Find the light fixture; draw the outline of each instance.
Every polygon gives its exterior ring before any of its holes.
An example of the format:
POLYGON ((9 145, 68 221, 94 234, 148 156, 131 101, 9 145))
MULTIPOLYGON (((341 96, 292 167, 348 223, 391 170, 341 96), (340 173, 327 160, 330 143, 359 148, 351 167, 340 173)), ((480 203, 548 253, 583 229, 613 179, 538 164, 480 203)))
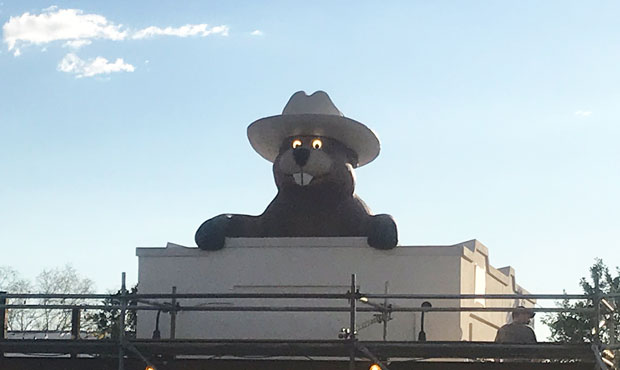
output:
POLYGON ((367 297, 362 296, 362 297, 359 298, 360 301, 364 303, 367 303, 369 301, 367 297))
POLYGON ((425 301, 421 304, 421 308, 426 309, 421 311, 421 329, 418 335, 418 341, 423 342, 427 340, 426 336, 426 332, 424 330, 424 323, 425 313, 428 309, 432 307, 431 303, 427 301, 425 301))
POLYGON ((609 368, 610 369, 616 369, 615 364, 615 355, 612 351, 608 349, 604 349, 601 354, 601 359, 609 368))
MULTIPOLYGON (((162 310, 161 309, 157 311, 156 317, 156 321, 155 328, 152 335, 152 339, 157 339, 157 340, 161 339, 161 334, 159 329, 159 325, 160 315, 162 310)), ((149 370, 148 368, 145 370, 149 370)))
POLYGON ((147 365, 145 369, 146 370, 156 370, 155 367, 151 366, 152 365, 147 365))
MULTIPOLYGON (((351 336, 351 330, 348 328, 342 327, 344 328, 341 328, 339 335, 338 333, 338 338, 343 339, 349 339, 351 336)), ((354 332, 355 334, 357 333, 355 332, 354 332)))
POLYGON ((603 355, 610 359, 614 359, 615 357, 614 352, 608 349, 604 349, 602 353, 603 355))
POLYGON ((615 307, 609 302, 604 298, 602 298, 600 302, 611 312, 613 312, 615 311, 615 307))
POLYGON ((374 363, 369 367, 369 370, 382 370, 380 366, 378 364, 374 363))

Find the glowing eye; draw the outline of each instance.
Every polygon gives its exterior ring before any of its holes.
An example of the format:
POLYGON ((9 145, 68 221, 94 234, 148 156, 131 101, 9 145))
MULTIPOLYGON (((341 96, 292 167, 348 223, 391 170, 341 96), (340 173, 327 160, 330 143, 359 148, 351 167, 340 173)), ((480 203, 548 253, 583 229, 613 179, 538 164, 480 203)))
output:
POLYGON ((297 139, 292 142, 292 148, 296 148, 301 146, 302 145, 302 141, 298 139, 297 139))
POLYGON ((321 149, 322 145, 322 141, 320 139, 316 139, 312 141, 312 147, 315 149, 321 149))

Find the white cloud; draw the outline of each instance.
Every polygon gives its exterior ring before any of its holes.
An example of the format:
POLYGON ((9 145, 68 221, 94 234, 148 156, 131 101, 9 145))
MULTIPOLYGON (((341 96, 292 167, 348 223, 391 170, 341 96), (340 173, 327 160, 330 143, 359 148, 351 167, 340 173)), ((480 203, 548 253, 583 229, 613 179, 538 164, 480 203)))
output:
POLYGON ((76 50, 84 46, 89 45, 93 42, 91 40, 83 39, 79 39, 77 40, 72 40, 68 41, 63 44, 63 47, 71 48, 76 50))
POLYGON ((257 29, 250 33, 253 36, 262 36, 265 34, 262 31, 257 29))
POLYGON ((58 65, 58 70, 63 72, 75 74, 76 78, 89 77, 95 76, 101 74, 109 74, 115 72, 119 72, 123 71, 128 72, 133 72, 136 68, 132 65, 124 62, 123 58, 119 58, 111 64, 106 58, 100 57, 86 61, 83 60, 73 53, 68 53, 61 61, 58 65))
POLYGON ((188 24, 177 28, 171 27, 162 28, 154 26, 147 27, 136 32, 132 35, 132 39, 143 39, 161 35, 183 37, 196 36, 205 37, 214 34, 221 34, 223 37, 228 35, 229 28, 224 25, 209 28, 207 24, 188 24))
POLYGON ((3 41, 7 46, 8 50, 13 52, 17 57, 21 52, 19 47, 35 44, 45 44, 57 41, 65 41, 64 47, 78 48, 90 44, 95 39, 103 39, 119 41, 130 38, 135 39, 142 39, 162 35, 181 37, 197 36, 204 37, 216 34, 228 37, 229 27, 225 25, 210 27, 206 24, 189 24, 179 27, 168 27, 162 28, 155 26, 150 26, 137 31, 133 31, 119 24, 115 24, 101 15, 95 14, 85 14, 81 9, 58 9, 55 5, 43 10, 41 14, 32 14, 27 12, 19 16, 13 16, 2 26, 3 34, 3 41))
POLYGON ((584 117, 590 116, 592 113, 591 111, 587 111, 579 110, 573 113, 577 116, 584 117))
POLYGON ((3 40, 7 45, 9 51, 18 50, 21 45, 42 44, 60 40, 76 40, 97 39, 124 40, 127 36, 127 31, 121 30, 122 25, 116 25, 100 15, 94 14, 86 14, 80 9, 59 9, 52 7, 45 10, 40 14, 31 14, 27 12, 19 16, 11 17, 3 26, 3 40))
MULTIPOLYGON (((32 14, 28 12, 18 16, 12 16, 2 27, 2 41, 7 45, 8 51, 18 58, 22 53, 22 47, 33 45, 44 45, 41 50, 46 51, 47 45, 54 42, 63 41, 63 47, 75 50, 87 45, 98 39, 118 41, 130 39, 138 40, 161 35, 179 37, 188 37, 192 36, 203 37, 214 35, 228 36, 229 27, 225 25, 210 27, 206 24, 189 24, 179 27, 164 27, 150 26, 136 31, 110 21, 100 14, 87 14, 79 9, 59 9, 56 5, 42 10, 40 14, 32 14)), ((136 68, 119 57, 113 63, 102 57, 98 57, 85 61, 73 53, 69 53, 58 63, 58 70, 75 74, 78 78, 123 71, 133 72, 136 68)))

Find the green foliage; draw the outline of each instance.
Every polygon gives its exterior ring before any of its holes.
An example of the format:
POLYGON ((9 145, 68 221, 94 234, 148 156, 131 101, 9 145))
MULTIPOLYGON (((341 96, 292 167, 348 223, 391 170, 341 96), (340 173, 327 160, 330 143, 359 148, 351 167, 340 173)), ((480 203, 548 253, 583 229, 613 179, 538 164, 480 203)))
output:
MULTIPOLYGON (((101 339, 105 338, 118 339, 120 331, 120 309, 115 308, 113 309, 106 309, 90 314, 86 315, 86 321, 94 326, 94 333, 101 339)), ((129 338, 134 338, 136 331, 136 310, 129 310, 128 308, 125 319, 125 336, 129 338)), ((121 296, 121 289, 110 299, 106 299, 101 302, 106 306, 120 305, 120 299, 116 298, 121 296)), ((137 284, 128 292, 127 297, 130 298, 137 293, 137 284)), ((127 303, 129 307, 137 305, 137 301, 129 299, 127 303)))
MULTIPOLYGON (((577 343, 590 342, 594 341, 594 335, 592 330, 597 324, 595 315, 589 313, 571 312, 562 312, 547 315, 542 320, 550 329, 551 333, 550 340, 558 342, 577 343)), ((580 285, 586 295, 594 296, 596 292, 595 281, 598 280, 601 293, 605 294, 620 293, 620 269, 616 268, 615 277, 611 274, 608 268, 601 259, 596 259, 595 264, 590 267, 590 279, 581 278, 580 285)), ((607 322, 600 330, 602 341, 607 342, 614 341, 618 342, 620 338, 617 328, 620 318, 618 310, 610 314, 601 304, 601 318, 607 322)), ((568 309, 593 308, 592 300, 584 301, 570 301, 565 299, 557 306, 568 309)), ((620 306, 620 298, 606 298, 616 307, 620 306)))

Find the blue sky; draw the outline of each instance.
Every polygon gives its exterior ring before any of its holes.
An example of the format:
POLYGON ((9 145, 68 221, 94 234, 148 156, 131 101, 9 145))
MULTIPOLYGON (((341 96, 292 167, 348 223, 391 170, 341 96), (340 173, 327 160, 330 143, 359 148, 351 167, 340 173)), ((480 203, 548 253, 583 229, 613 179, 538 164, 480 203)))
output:
POLYGON ((376 213, 390 213, 398 221, 401 245, 453 244, 475 238, 488 246, 493 266, 514 266, 519 284, 536 293, 578 292, 578 281, 598 256, 611 266, 619 266, 620 230, 620 125, 620 31, 618 2, 522 1, 421 2, 299 1, 78 2, 0 1, 1 46, 0 51, 0 220, 1 264, 13 266, 29 277, 43 269, 69 263, 96 282, 99 291, 116 288, 122 271, 126 271, 130 282, 137 279, 136 247, 163 247, 169 241, 193 247, 194 230, 205 220, 222 212, 260 214, 275 194, 270 164, 251 149, 244 130, 255 119, 279 113, 294 91, 326 90, 344 115, 363 122, 379 134, 383 151, 374 162, 357 170, 357 192, 376 213))

